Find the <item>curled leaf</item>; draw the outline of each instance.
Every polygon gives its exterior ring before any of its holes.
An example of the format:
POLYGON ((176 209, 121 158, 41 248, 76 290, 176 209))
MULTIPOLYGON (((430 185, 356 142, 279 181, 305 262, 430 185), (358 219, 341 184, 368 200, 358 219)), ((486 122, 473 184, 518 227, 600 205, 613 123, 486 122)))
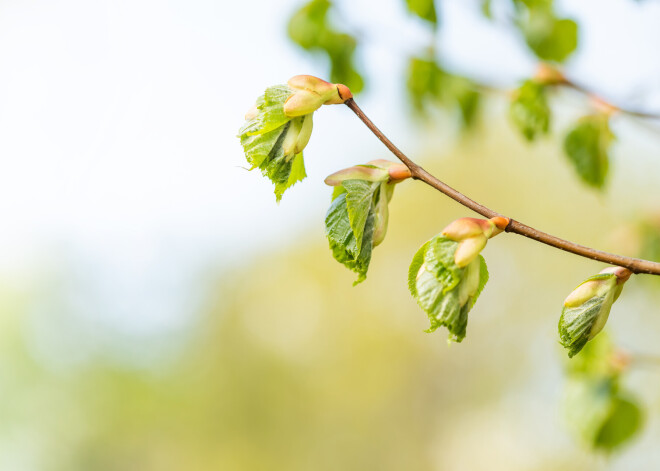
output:
POLYGON ((566 298, 559 322, 559 329, 560 343, 568 350, 568 354, 571 358, 581 351, 588 341, 594 338, 603 328, 608 318, 612 305, 618 298, 625 283, 632 273, 624 268, 616 267, 606 269, 584 281, 566 298))
POLYGON ((387 230, 389 215, 388 204, 392 197, 395 184, 402 180, 393 180, 390 176, 390 170, 395 169, 396 176, 401 174, 400 164, 383 160, 377 160, 365 165, 354 166, 337 172, 326 178, 326 184, 334 186, 332 203, 326 215, 326 232, 334 258, 359 275, 356 284, 365 279, 371 257, 372 250, 384 240, 387 230))
POLYGON ((488 272, 484 259, 480 255, 464 267, 459 267, 453 259, 459 243, 439 234, 423 245, 414 256, 409 269, 409 290, 419 305, 427 314, 431 324, 427 332, 432 332, 442 325, 449 330, 449 339, 460 343, 466 334, 468 314, 488 280, 488 272))

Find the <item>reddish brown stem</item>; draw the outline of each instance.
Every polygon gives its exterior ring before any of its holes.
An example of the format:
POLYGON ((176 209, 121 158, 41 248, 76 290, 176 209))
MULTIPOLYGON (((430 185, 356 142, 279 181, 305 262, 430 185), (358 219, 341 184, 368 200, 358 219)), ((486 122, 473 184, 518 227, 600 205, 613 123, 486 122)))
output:
MULTIPOLYGON (((511 219, 505 231, 518 234, 548 245, 583 257, 613 265, 627 268, 634 273, 644 273, 656 275, 660 275, 660 263, 608 253, 571 242, 541 231, 511 219)), ((387 138, 362 111, 352 98, 344 102, 372 132, 395 156, 409 168, 413 178, 421 181, 436 189, 466 207, 487 218, 492 218, 498 216, 505 216, 478 203, 436 178, 410 159, 387 138)))

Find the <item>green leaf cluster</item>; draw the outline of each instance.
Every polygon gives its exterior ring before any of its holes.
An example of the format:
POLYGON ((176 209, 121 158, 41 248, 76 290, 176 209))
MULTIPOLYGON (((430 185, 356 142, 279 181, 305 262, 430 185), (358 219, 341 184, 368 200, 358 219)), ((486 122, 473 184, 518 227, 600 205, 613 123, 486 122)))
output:
POLYGON ((429 22, 435 27, 437 27, 438 21, 438 17, 434 2, 434 0, 406 0, 406 4, 409 11, 419 17, 429 22))
POLYGON ((563 62, 576 50, 578 43, 578 27, 576 22, 570 19, 557 17, 554 11, 552 0, 513 0, 517 10, 516 23, 523 35, 527 45, 539 59, 557 62, 563 62))
POLYGON ((511 103, 509 111, 510 118, 523 135, 529 141, 533 141, 537 136, 547 134, 549 130, 551 113, 547 97, 547 86, 535 80, 526 80, 516 92, 511 103))
POLYGON ((432 332, 441 326, 447 327, 450 341, 461 342, 466 334, 468 315, 488 280, 488 273, 485 261, 481 255, 477 257, 464 268, 458 267, 454 261, 454 255, 459 244, 439 234, 423 245, 414 256, 409 269, 408 283, 410 292, 420 306, 427 314, 431 324, 427 332, 432 332))
POLYGON ((582 181, 592 187, 599 189, 604 187, 609 168, 609 149, 615 137, 610 128, 608 114, 594 114, 582 118, 567 135, 564 141, 564 149, 568 157, 582 181))
POLYGON ((475 84, 468 78, 450 73, 442 68, 434 59, 427 59, 413 56, 409 61, 407 75, 407 88, 410 102, 415 112, 424 117, 428 114, 431 106, 439 106, 458 109, 464 125, 469 126, 475 122, 480 102, 480 95, 475 84))
POLYGON ((311 0, 295 13, 291 18, 288 25, 288 35, 294 42, 307 51, 324 53, 328 57, 331 67, 330 75, 331 81, 347 85, 353 93, 358 93, 364 88, 364 81, 362 76, 357 70, 354 57, 357 44, 356 38, 349 34, 336 30, 328 17, 333 3, 329 0, 311 0))
POLYGON ((388 203, 393 194, 394 184, 385 182, 352 179, 344 181, 333 190, 333 199, 325 218, 326 235, 334 258, 351 270, 358 274, 357 284, 365 280, 374 247, 381 243, 386 233, 388 220, 388 203))
POLYGON ((608 452, 614 451, 634 437, 643 425, 643 412, 637 400, 620 387, 621 369, 614 364, 616 352, 608 336, 603 335, 593 342, 590 342, 579 357, 569 363, 568 372, 568 379, 563 407, 567 422, 573 433, 588 447, 608 452))
POLYGON ((311 134, 312 124, 312 114, 291 118, 285 115, 283 111, 283 106, 286 100, 294 93, 287 85, 279 85, 273 87, 269 87, 256 103, 256 113, 246 121, 239 131, 239 136, 247 159, 251 166, 250 170, 257 168, 274 183, 276 199, 280 201, 284 191, 306 177, 302 151, 296 152, 301 143, 303 148, 311 134))

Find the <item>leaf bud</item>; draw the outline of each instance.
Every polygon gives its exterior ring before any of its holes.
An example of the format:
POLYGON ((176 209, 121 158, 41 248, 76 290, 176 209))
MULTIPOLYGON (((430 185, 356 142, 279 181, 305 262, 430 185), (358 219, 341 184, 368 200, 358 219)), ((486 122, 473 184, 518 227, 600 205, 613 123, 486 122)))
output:
POLYGON ((350 90, 344 84, 335 84, 327 82, 317 77, 306 75, 299 75, 291 78, 286 84, 295 92, 285 101, 283 109, 285 115, 291 117, 300 116, 314 112, 324 104, 342 104, 352 97, 350 90))
POLYGON ((603 270, 598 274, 589 278, 579 285, 565 300, 559 323, 560 342, 568 351, 568 356, 572 357, 581 351, 586 343, 600 333, 607 321, 613 303, 618 299, 624 284, 633 273, 625 267, 611 267, 603 270))
POLYGON ((477 257, 486 245, 488 239, 502 232, 509 223, 509 219, 504 217, 498 216, 488 220, 475 218, 463 218, 456 220, 451 223, 442 231, 442 235, 453 241, 458 242, 458 246, 455 252, 454 261, 458 267, 464 267, 477 257))

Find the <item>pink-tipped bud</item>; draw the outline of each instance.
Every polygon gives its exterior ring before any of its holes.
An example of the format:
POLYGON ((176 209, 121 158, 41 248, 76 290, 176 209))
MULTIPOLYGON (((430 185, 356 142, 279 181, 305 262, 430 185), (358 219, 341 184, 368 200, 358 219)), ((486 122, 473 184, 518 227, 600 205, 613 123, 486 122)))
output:
POLYGON ((336 89, 336 93, 332 95, 332 97, 327 100, 324 104, 328 105, 331 104, 342 104, 353 97, 352 93, 349 88, 345 85, 341 84, 333 84, 336 89))
POLYGON ((317 77, 309 75, 298 75, 291 78, 286 84, 295 92, 286 101, 283 108, 285 115, 292 117, 305 115, 313 112, 325 104, 341 104, 353 96, 346 85, 330 83, 317 77))
POLYGON ((629 279, 632 274, 632 271, 624 267, 609 267, 602 270, 599 274, 614 274, 617 278, 617 283, 620 284, 625 283, 629 279))
POLYGON ((458 267, 462 267, 467 266, 470 262, 476 258, 486 245, 488 239, 500 233, 505 229, 509 222, 508 218, 500 217, 496 217, 488 220, 475 218, 462 218, 454 221, 450 224, 442 231, 442 235, 449 239, 459 243, 455 253, 454 260, 458 267))
POLYGON ((412 175, 410 170, 407 166, 403 164, 398 163, 389 167, 388 171, 390 178, 393 182, 399 182, 411 177, 412 175))
POLYGON ((459 242, 471 237, 478 236, 484 236, 488 237, 494 230, 494 224, 488 220, 475 218, 461 218, 454 221, 442 230, 442 234, 449 239, 459 242))

